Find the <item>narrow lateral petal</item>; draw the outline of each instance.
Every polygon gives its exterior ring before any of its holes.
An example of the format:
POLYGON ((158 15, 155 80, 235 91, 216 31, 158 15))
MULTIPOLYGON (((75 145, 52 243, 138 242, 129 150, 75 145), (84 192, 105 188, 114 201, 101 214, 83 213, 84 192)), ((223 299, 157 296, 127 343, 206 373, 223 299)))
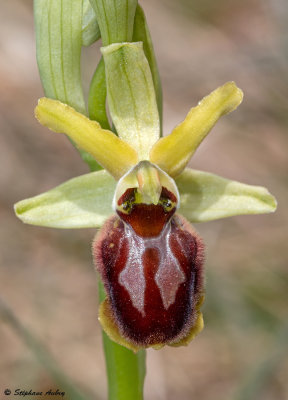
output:
POLYGON ((76 144, 80 148, 90 153, 97 161, 105 169, 117 180, 126 173, 133 165, 137 164, 137 155, 134 149, 129 145, 120 139, 110 131, 102 129, 96 121, 92 121, 69 106, 58 101, 46 98, 41 98, 35 110, 36 117, 40 123, 55 132, 64 133, 72 139, 76 144))
POLYGON ((203 222, 236 215, 255 214, 270 213, 275 211, 277 206, 275 198, 270 194, 266 188, 259 186, 253 186, 226 179, 216 175, 187 168, 176 180, 177 185, 180 193, 180 204, 179 213, 186 217, 190 222, 203 222))
POLYGON ((112 206, 112 201, 116 184, 115 180, 105 171, 101 170, 74 178, 40 195, 20 201, 14 207, 17 217, 25 223, 34 225, 58 228, 90 228, 102 226, 105 220, 113 213, 112 206))
POLYGON ((151 149, 155 142, 159 139, 160 133, 160 125, 157 105, 153 81, 149 65, 144 53, 142 42, 134 43, 119 43, 104 47, 101 50, 104 58, 106 79, 108 99, 108 103, 111 116, 119 137, 130 145, 137 151, 140 160, 147 160, 151 149))
POLYGON ((180 174, 186 166, 196 149, 212 128, 220 117, 234 110, 241 103, 243 96, 242 91, 236 86, 234 82, 228 82, 214 91, 209 95, 203 98, 196 107, 192 108, 183 122, 174 129, 171 134, 159 140, 153 147, 150 154, 150 161, 156 164, 171 176, 174 177, 180 174))

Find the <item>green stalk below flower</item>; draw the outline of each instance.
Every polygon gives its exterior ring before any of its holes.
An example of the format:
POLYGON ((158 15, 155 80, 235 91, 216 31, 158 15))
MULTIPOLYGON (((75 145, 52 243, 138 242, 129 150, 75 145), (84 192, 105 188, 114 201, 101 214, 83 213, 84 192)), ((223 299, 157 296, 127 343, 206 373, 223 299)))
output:
MULTIPOLYGON (((110 340, 104 331, 102 331, 103 339, 104 352, 106 360, 106 365, 108 384, 108 400, 143 400, 143 389, 146 370, 145 364, 146 358, 146 350, 141 350, 136 354, 124 347, 110 340)), ((99 284, 98 288, 99 292, 99 300, 103 301, 106 296, 102 282, 99 279, 99 284)))

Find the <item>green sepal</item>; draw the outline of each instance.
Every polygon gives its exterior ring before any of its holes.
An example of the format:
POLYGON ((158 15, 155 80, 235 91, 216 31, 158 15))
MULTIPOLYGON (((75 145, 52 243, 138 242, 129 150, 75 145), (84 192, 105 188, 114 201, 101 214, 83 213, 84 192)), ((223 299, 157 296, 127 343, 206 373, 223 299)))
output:
POLYGON ((152 41, 149 30, 143 10, 138 3, 136 10, 134 22, 133 42, 143 42, 143 48, 144 52, 149 64, 153 80, 156 97, 158 109, 160 124, 162 127, 162 117, 163 111, 162 91, 161 82, 156 59, 153 47, 152 41))
POLYGON ((137 0, 89 0, 96 14, 101 33, 102 42, 104 46, 115 43, 131 41, 132 37, 134 20, 135 12, 137 4, 137 0))
POLYGON ((149 65, 144 53, 142 42, 135 43, 119 43, 104 47, 101 49, 104 59, 109 110, 119 137, 132 146, 136 151, 140 160, 147 160, 151 149, 153 145, 158 139, 160 135, 160 131, 159 118, 152 76, 149 65))
POLYGON ((25 223, 34 225, 57 228, 93 228, 102 226, 106 218, 113 214, 112 205, 112 201, 116 185, 116 181, 105 171, 103 170, 83 175, 72 179, 40 195, 17 202, 14 207, 17 217, 25 223))
POLYGON ((175 180, 180 194, 180 207, 178 211, 191 222, 203 222, 233 216, 237 215, 254 214, 270 213, 275 211, 277 206, 275 199, 265 187, 249 185, 235 181, 229 180, 213 174, 187 168, 175 180))
POLYGON ((92 44, 96 41, 100 39, 101 35, 95 12, 92 6, 91 5, 89 0, 83 0, 82 23, 82 45, 85 46, 89 46, 92 44))

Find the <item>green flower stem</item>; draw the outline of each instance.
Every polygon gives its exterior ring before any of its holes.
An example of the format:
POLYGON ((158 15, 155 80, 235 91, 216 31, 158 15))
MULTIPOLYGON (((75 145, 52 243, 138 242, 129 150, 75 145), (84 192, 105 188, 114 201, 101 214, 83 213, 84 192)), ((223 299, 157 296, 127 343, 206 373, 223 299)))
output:
MULTIPOLYGON (((111 341, 103 330, 103 338, 104 352, 106 360, 106 364, 108 383, 108 400, 143 400, 143 388, 146 370, 145 365, 146 351, 142 350, 135 354, 131 351, 111 341)), ((99 300, 103 301, 106 296, 102 282, 99 279, 99 300)))

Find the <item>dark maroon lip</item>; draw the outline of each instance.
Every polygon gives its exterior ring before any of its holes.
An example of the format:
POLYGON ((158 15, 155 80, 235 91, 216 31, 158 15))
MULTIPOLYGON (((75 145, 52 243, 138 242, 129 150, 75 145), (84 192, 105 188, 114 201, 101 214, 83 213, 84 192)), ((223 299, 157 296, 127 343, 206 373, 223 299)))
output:
POLYGON ((127 340, 137 345, 145 347, 158 344, 168 344, 186 337, 196 320, 198 313, 197 304, 203 292, 203 245, 201 240, 186 220, 179 215, 169 216, 157 206, 137 205, 135 212, 137 223, 137 227, 144 236, 138 235, 136 231, 128 226, 116 215, 107 220, 96 238, 93 246, 94 260, 105 286, 114 321, 121 334, 127 340), (163 226, 158 236, 152 237, 150 229, 154 222, 159 232, 159 214, 163 215, 168 221, 163 226), (145 223, 145 214, 149 222, 145 223), (149 234, 145 237, 145 228, 149 234), (151 218, 147 217, 149 211, 151 218))

